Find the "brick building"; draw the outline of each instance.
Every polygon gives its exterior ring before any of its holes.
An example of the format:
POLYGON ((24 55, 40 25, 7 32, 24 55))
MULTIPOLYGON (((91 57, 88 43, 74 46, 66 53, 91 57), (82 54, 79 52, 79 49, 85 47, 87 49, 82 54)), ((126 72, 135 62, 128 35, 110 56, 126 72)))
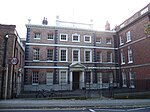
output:
POLYGON ((106 31, 97 31, 92 29, 92 24, 88 24, 89 28, 88 29, 79 27, 76 26, 88 25, 86 24, 81 24, 70 22, 65 22, 56 20, 56 26, 48 26, 48 21, 44 18, 42 25, 26 24, 27 30, 25 60, 25 81, 24 90, 28 90, 35 91, 41 89, 68 90, 82 89, 87 88, 96 89, 109 88, 111 85, 115 87, 140 88, 138 89, 147 88, 149 86, 143 86, 144 81, 146 83, 145 79, 150 79, 150 47, 149 49, 150 40, 144 32, 144 26, 149 23, 150 19, 150 3, 148 5, 136 13, 120 25, 115 28, 115 30, 110 30, 110 24, 107 22, 105 27, 106 31), (64 27, 63 28, 62 24, 69 25, 64 27))
POLYGON ((19 37, 17 32, 16 30, 16 26, 14 25, 4 25, 0 24, 0 98, 11 98, 15 95, 19 94, 23 87, 23 81, 24 75, 23 77, 24 69, 24 46, 21 41, 20 37, 19 37))
POLYGON ((122 82, 122 87, 135 88, 141 89, 145 89, 149 88, 148 85, 150 85, 150 38, 146 35, 144 31, 145 27, 150 21, 150 4, 148 4, 148 5, 136 13, 128 19, 124 21, 121 25, 118 26, 116 32, 117 30, 118 39, 120 43, 119 43, 118 47, 120 58, 119 67, 120 65, 120 78, 122 82))
MULTIPOLYGON (((117 69, 118 64, 116 56, 116 39, 117 39, 115 31, 95 31, 90 28, 88 29, 84 29, 73 27, 63 27, 59 25, 66 22, 61 22, 57 20, 57 26, 49 26, 46 24, 38 25, 26 24, 27 30, 26 50, 25 59, 25 90, 35 90, 43 88, 47 89, 62 90, 71 90, 87 88, 85 87, 90 84, 90 88, 94 89, 103 88, 108 88, 110 83, 114 83, 117 87, 118 70, 117 69)), ((79 25, 78 23, 73 23, 73 25, 79 25)), ((84 24, 80 24, 81 27, 84 24)), ((69 24, 69 22, 66 23, 69 24)))

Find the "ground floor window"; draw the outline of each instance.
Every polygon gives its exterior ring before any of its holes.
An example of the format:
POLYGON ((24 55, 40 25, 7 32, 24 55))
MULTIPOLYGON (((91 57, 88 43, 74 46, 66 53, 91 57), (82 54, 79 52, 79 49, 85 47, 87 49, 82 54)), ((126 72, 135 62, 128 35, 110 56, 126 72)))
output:
POLYGON ((39 82, 39 72, 35 71, 32 73, 32 85, 37 85, 39 82))
POLYGON ((62 84, 67 84, 67 70, 60 70, 59 75, 59 83, 62 84))
POLYGON ((130 88, 134 88, 135 87, 134 84, 134 74, 131 70, 129 73, 130 83, 130 88))
POLYGON ((92 76, 91 71, 86 71, 85 74, 85 79, 86 83, 92 83, 92 76))
POLYGON ((99 72, 97 74, 97 82, 98 84, 102 84, 102 74, 103 73, 99 72))
POLYGON ((49 85, 53 85, 53 72, 47 72, 46 75, 46 84, 49 85))
POLYGON ((122 75, 122 77, 123 87, 127 87, 127 81, 125 72, 123 70, 122 75))

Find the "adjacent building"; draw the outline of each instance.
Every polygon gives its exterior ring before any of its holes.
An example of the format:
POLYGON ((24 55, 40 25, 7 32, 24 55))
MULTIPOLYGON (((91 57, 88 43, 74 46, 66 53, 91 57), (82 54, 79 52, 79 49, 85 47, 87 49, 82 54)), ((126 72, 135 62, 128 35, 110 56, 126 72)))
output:
POLYGON ((150 88, 148 85, 150 85, 150 40, 149 35, 145 34, 144 30, 146 25, 150 23, 150 4, 148 4, 148 5, 136 13, 128 19, 124 21, 121 25, 118 26, 116 30, 118 37, 119 43, 118 47, 120 60, 119 64, 120 68, 120 76, 122 79, 121 84, 122 82, 122 87, 134 88, 143 89, 147 90, 146 89, 150 88))
POLYGON ((24 50, 25 52, 24 46, 21 41, 21 39, 18 34, 16 30, 16 26, 14 25, 6 25, 0 24, 0 97, 1 99, 12 98, 19 94, 22 89, 23 89, 24 73, 24 50))

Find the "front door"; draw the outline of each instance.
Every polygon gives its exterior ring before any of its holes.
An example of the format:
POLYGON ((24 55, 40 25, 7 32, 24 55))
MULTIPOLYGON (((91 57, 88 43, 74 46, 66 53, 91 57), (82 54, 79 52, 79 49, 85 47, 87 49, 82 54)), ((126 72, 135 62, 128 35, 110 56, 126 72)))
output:
POLYGON ((79 89, 79 82, 80 84, 79 80, 80 72, 73 72, 73 90, 75 90, 79 89))

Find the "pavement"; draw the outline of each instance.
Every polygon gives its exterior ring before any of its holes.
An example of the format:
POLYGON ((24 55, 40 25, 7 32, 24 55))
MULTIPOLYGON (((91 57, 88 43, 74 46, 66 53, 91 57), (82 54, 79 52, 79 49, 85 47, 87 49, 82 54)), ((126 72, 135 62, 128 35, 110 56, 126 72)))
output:
POLYGON ((130 108, 141 107, 150 107, 150 99, 127 99, 123 100, 107 99, 90 99, 82 100, 66 99, 52 100, 54 99, 49 100, 31 99, 11 99, 7 100, 0 100, 0 109, 25 109, 42 108, 85 108, 83 107, 88 108, 94 107, 103 108, 126 108, 132 107, 130 108))

